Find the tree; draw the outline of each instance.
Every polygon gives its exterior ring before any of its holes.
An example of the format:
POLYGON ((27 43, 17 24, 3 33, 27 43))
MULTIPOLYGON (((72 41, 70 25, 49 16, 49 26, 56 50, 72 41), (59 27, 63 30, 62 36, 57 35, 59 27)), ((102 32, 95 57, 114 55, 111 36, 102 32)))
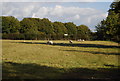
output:
POLYGON ((54 29, 51 21, 48 20, 50 19, 44 18, 42 19, 41 19, 39 28, 38 29, 39 31, 44 32, 45 32, 45 33, 47 37, 47 39, 51 39, 52 34, 54 33, 54 29))
POLYGON ((25 18, 20 22, 21 26, 20 32, 24 34, 25 34, 25 39, 37 39, 38 29, 32 18, 25 18))
POLYGON ((106 21, 104 20, 102 21, 96 26, 96 29, 97 33, 96 31, 97 39, 100 40, 106 40, 107 36, 106 35, 106 21))
POLYGON ((12 16, 2 16, 2 33, 8 33, 6 34, 13 33, 19 33, 20 25, 20 24, 17 18, 16 18, 12 16))
POLYGON ((64 34, 67 33, 67 29, 64 25, 63 23, 59 22, 54 22, 53 24, 54 30, 55 35, 56 33, 56 38, 59 39, 63 39, 64 34))
POLYGON ((109 13, 109 15, 111 11, 114 11, 116 13, 120 13, 120 1, 116 1, 118 2, 113 2, 110 6, 109 13))
POLYGON ((77 38, 80 39, 90 40, 91 36, 91 30, 85 25, 79 25, 81 26, 77 26, 77 38))
POLYGON ((103 40, 110 40, 119 42, 120 40, 120 36, 119 31, 120 33, 120 1, 118 2, 113 2, 110 6, 110 8, 108 12, 109 12, 107 18, 105 20, 101 21, 101 23, 96 26, 96 27, 98 38, 101 38, 103 40))
POLYGON ((112 14, 108 15, 108 17, 106 19, 106 32, 108 39, 112 40, 116 40, 114 38, 114 36, 116 36, 120 33, 116 33, 119 32, 120 28, 119 30, 120 25, 118 24, 120 24, 119 15, 114 13, 114 12, 111 11, 110 13, 112 14))
POLYGON ((116 41, 120 41, 120 33, 119 35, 120 29, 120 1, 118 2, 113 2, 110 6, 108 17, 107 16, 106 21, 107 31, 106 29, 107 34, 109 34, 111 39, 110 40, 116 41))
POLYGON ((69 22, 64 24, 67 29, 69 37, 71 38, 69 39, 76 39, 77 31, 76 25, 72 22, 69 22))

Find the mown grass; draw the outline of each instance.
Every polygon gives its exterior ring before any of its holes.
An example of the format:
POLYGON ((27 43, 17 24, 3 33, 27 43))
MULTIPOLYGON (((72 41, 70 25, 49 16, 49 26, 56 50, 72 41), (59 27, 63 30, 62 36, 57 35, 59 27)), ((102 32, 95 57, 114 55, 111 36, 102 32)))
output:
POLYGON ((9 78, 20 78, 27 79, 31 78, 34 79, 53 79, 60 78, 58 79, 71 78, 93 78, 114 78, 118 77, 116 74, 119 67, 118 58, 120 54, 118 50, 119 50, 119 48, 118 43, 107 41, 86 41, 82 42, 74 41, 73 45, 68 43, 70 42, 66 41, 59 40, 53 41, 55 45, 47 45, 45 39, 44 41, 40 40, 39 41, 33 40, 25 40, 27 41, 21 40, 2 40, 2 49, 3 69, 3 77, 4 79, 9 78))

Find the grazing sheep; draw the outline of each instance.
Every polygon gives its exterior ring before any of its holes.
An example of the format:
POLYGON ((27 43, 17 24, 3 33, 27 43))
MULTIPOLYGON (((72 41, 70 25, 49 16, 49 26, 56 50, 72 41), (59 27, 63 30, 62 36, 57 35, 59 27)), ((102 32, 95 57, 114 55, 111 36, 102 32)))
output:
POLYGON ((82 40, 83 39, 78 39, 78 41, 86 41, 84 39, 82 40))
POLYGON ((71 40, 68 41, 72 44, 74 42, 71 40))
POLYGON ((53 41, 48 41, 47 44, 53 45, 53 41))
POLYGON ((84 39, 81 41, 86 41, 84 39))
POLYGON ((78 39, 78 41, 81 41, 81 39, 78 39))

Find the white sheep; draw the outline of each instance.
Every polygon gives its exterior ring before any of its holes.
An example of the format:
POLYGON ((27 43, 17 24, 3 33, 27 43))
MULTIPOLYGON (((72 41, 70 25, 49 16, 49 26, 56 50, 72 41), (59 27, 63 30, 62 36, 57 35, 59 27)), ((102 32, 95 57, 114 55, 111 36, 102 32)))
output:
POLYGON ((68 41, 72 44, 74 42, 71 40, 68 41))
POLYGON ((53 41, 48 41, 47 44, 53 45, 53 41))
POLYGON ((83 39, 78 39, 78 41, 86 41, 84 39, 82 40, 83 39))
POLYGON ((86 41, 84 39, 81 41, 86 41))
POLYGON ((78 39, 78 41, 81 41, 81 39, 78 39))

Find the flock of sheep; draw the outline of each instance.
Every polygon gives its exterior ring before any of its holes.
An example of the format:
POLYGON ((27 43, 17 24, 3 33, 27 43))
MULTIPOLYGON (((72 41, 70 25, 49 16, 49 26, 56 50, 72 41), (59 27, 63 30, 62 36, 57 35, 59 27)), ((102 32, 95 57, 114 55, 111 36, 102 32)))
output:
MULTIPOLYGON (((53 41, 48 41, 47 44, 52 45, 53 45, 53 41)), ((74 42, 71 40, 69 40, 69 43, 72 44, 74 42)), ((83 39, 84 40, 80 39, 76 40, 79 41, 86 41, 83 39)))

